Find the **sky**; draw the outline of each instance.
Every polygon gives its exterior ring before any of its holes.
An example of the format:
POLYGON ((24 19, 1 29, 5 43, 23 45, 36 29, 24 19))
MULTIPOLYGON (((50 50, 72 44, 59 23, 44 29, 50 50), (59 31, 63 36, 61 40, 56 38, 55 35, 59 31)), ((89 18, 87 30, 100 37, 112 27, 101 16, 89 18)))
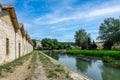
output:
POLYGON ((99 27, 102 22, 103 24, 104 19, 110 17, 119 18, 120 14, 120 0, 1 0, 2 3, 7 4, 12 4, 14 5, 17 16, 19 23, 23 23, 25 28, 25 29, 32 39, 42 40, 44 38, 49 38, 58 39, 58 41, 63 42, 72 42, 76 41, 74 39, 75 32, 79 30, 80 29, 85 29, 86 32, 89 33, 92 39, 93 40, 98 41, 100 41, 95 39, 99 36, 99 27))

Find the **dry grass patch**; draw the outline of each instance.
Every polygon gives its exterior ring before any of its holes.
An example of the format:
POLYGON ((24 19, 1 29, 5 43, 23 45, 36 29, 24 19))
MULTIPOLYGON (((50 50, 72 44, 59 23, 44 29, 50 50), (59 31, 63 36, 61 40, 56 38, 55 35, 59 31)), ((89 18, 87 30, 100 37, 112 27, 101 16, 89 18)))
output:
POLYGON ((44 68, 46 72, 47 78, 50 80, 73 80, 69 75, 69 73, 66 73, 64 70, 63 66, 59 64, 57 65, 53 64, 50 59, 39 52, 39 58, 42 63, 44 68))

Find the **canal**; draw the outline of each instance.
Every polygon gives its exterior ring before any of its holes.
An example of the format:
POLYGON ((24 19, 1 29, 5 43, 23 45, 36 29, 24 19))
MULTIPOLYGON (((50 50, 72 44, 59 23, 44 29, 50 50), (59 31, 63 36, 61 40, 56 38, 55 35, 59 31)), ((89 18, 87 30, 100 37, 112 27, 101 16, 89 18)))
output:
POLYGON ((96 60, 86 61, 79 58, 75 56, 69 55, 62 52, 58 52, 50 51, 49 52, 45 52, 46 54, 57 60, 63 64, 69 67, 75 71, 78 71, 76 72, 81 73, 89 77, 90 78, 92 78, 94 80, 120 80, 120 69, 110 67, 103 64, 102 60, 98 59, 96 60))

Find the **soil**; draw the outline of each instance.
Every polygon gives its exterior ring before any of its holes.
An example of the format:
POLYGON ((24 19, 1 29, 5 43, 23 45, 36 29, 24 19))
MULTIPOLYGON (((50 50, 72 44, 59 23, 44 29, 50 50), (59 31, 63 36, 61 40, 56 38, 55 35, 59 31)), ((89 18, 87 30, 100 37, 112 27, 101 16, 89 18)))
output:
POLYGON ((2 77, 0 77, 0 80, 91 80, 82 75, 80 75, 77 73, 71 70, 66 67, 63 67, 65 66, 61 64, 57 61, 51 58, 46 55, 45 55, 41 52, 35 51, 31 53, 33 54, 28 56, 30 57, 29 58, 25 60, 23 64, 21 65, 16 66, 13 71, 12 73, 8 72, 3 72, 4 76, 2 77), (46 59, 39 59, 41 58, 40 55, 40 54, 44 56, 43 57, 46 59), (33 58, 34 56, 35 54, 36 56, 37 57, 33 58), (68 76, 68 71, 70 71, 69 75, 68 76), (36 60, 33 61, 31 60, 34 59, 36 60), (47 64, 45 63, 46 61, 47 63, 47 64))
POLYGON ((30 55, 29 59, 24 62, 23 65, 22 65, 15 67, 14 72, 13 73, 5 72, 4 73, 4 78, 3 76, 0 80, 25 80, 25 78, 29 75, 30 71, 28 68, 28 67, 30 63, 31 57, 30 55))

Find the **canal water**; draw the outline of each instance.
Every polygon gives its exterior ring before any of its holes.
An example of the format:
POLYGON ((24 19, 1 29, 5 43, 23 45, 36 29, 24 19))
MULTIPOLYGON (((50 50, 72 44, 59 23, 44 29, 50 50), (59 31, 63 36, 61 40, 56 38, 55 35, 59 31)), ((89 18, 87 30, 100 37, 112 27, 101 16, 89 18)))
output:
POLYGON ((92 78, 94 80, 120 80, 120 69, 114 68, 107 66, 104 65, 102 61, 103 60, 98 60, 86 61, 82 60, 79 58, 78 57, 69 55, 62 52, 54 52, 48 51, 50 52, 46 52, 46 54, 57 60, 63 64, 69 67, 75 71, 78 71, 76 72, 81 73, 89 77, 90 78, 92 78))

